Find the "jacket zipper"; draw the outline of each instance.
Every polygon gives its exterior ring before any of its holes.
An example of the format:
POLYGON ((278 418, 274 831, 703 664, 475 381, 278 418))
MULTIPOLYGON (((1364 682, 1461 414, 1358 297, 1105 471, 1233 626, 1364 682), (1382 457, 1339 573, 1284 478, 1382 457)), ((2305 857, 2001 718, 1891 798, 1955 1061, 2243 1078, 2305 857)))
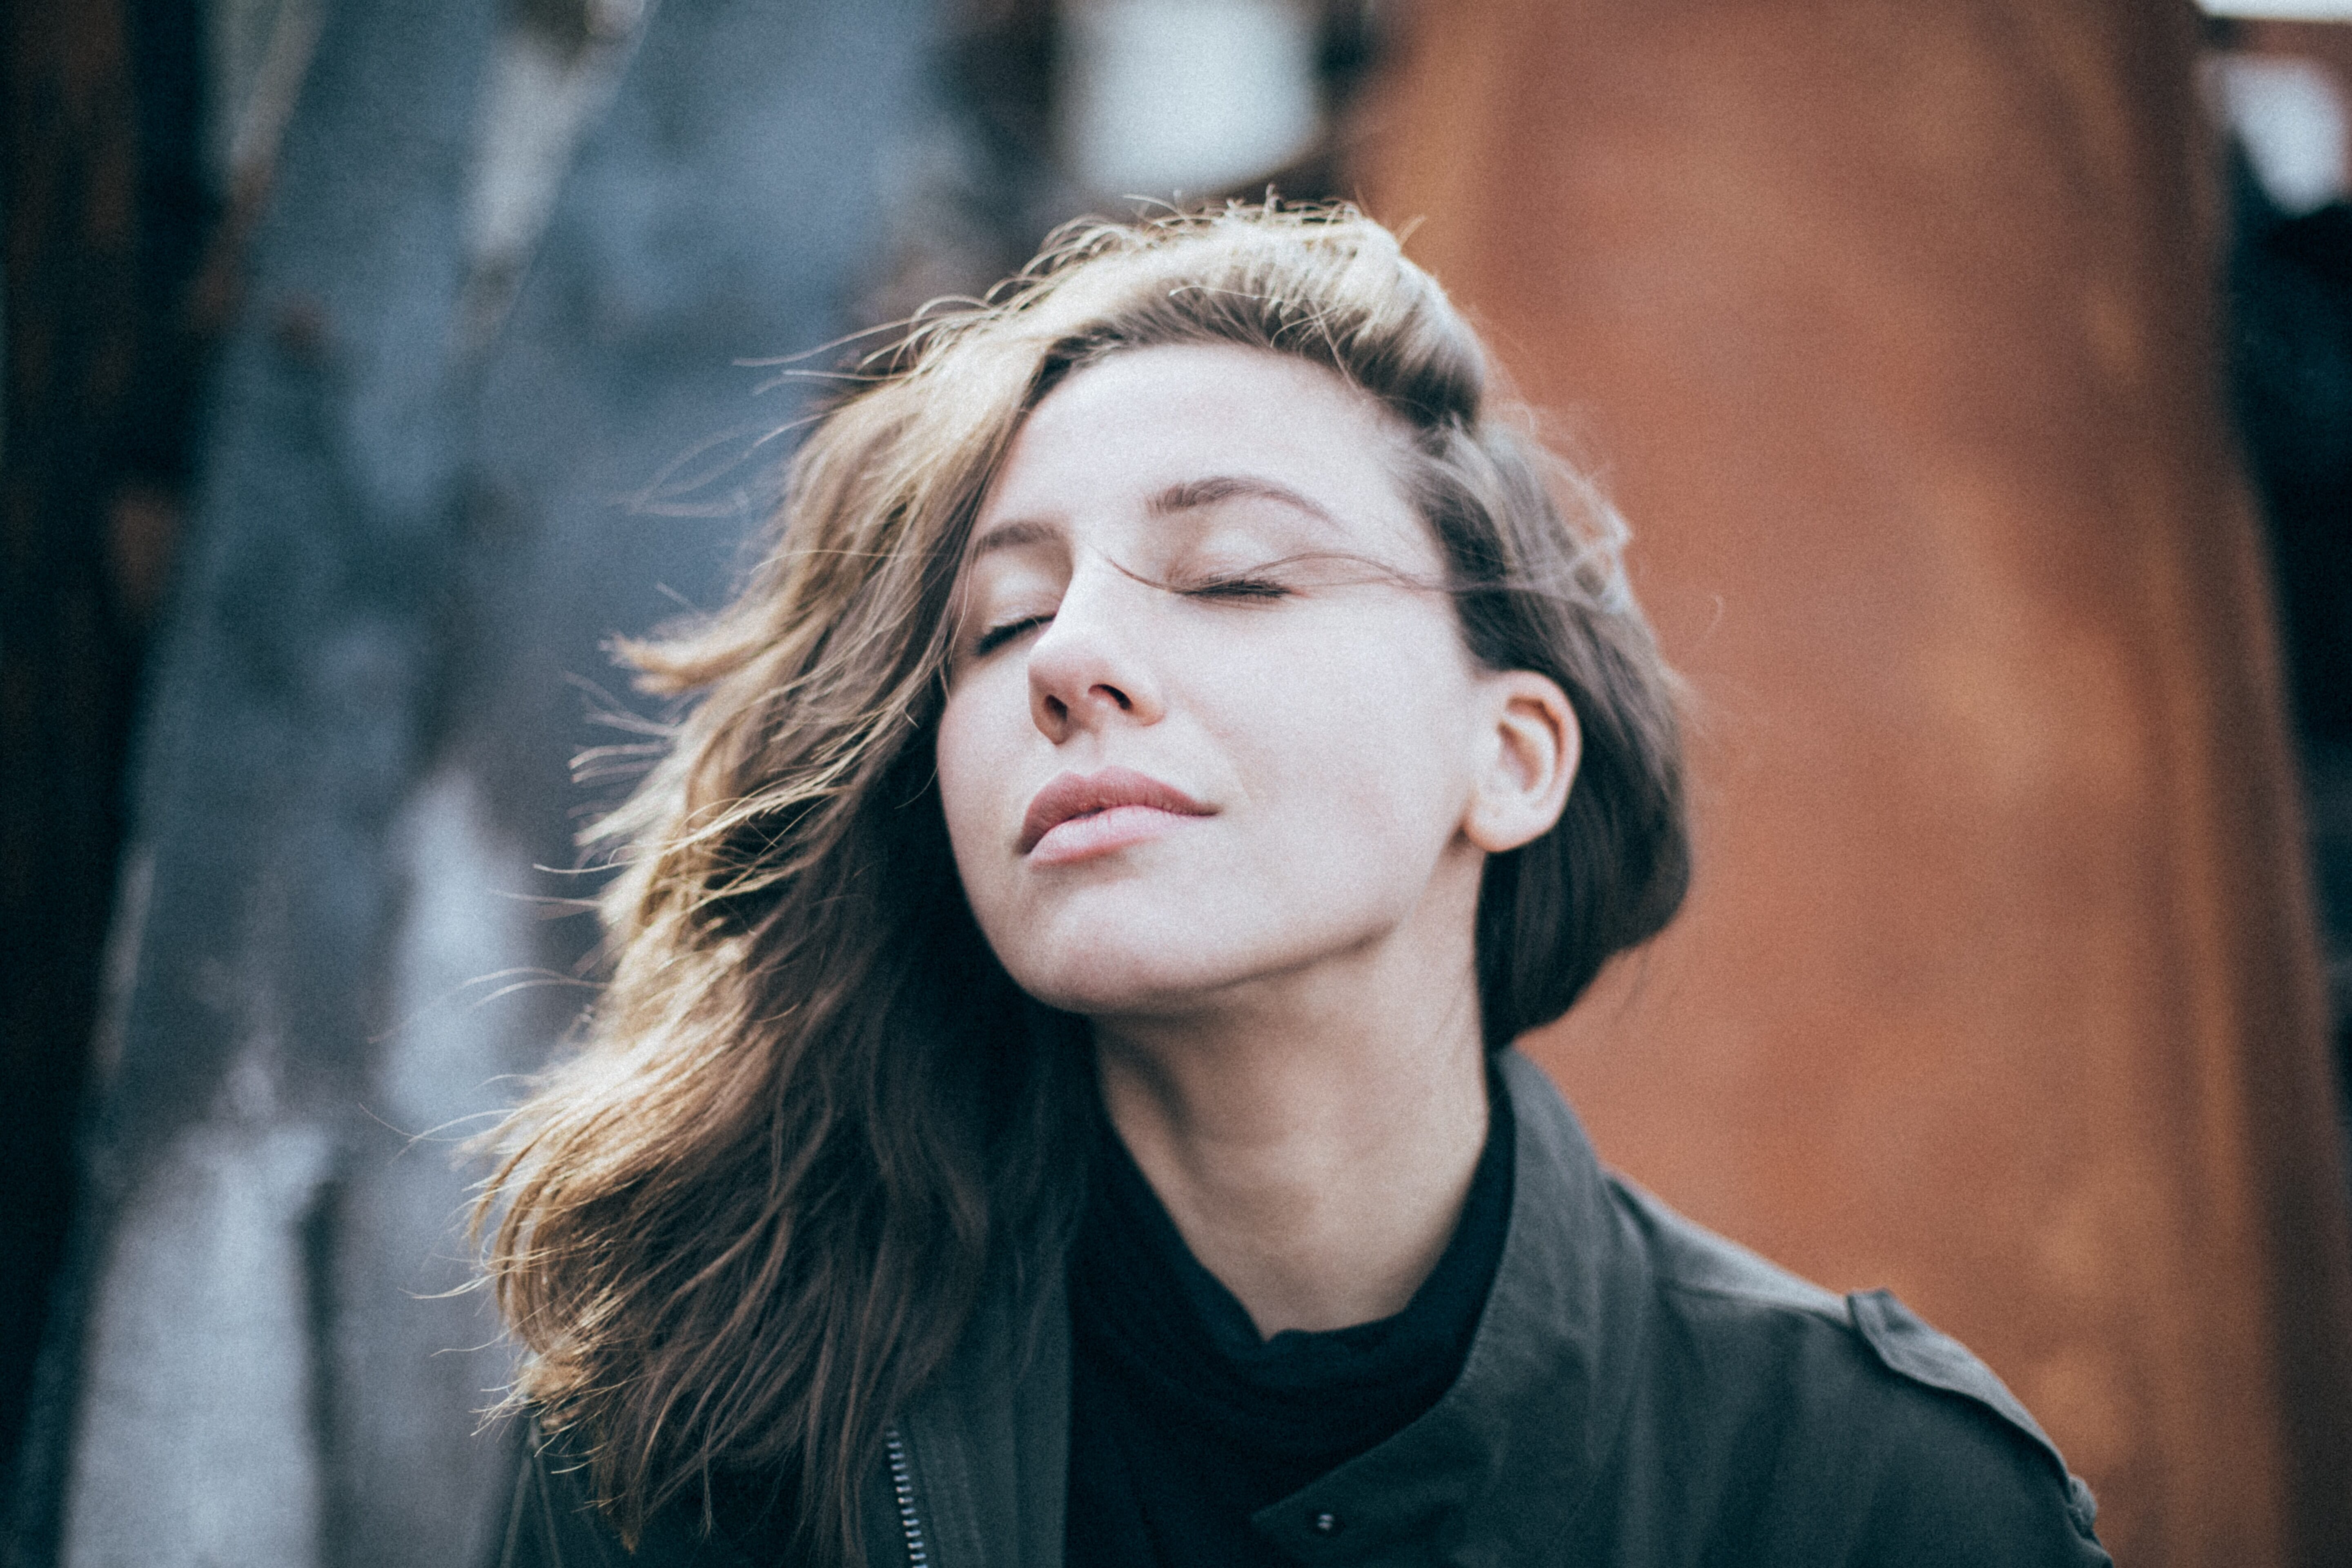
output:
POLYGON ((909 1568, 928 1568, 930 1561, 915 1500, 914 1486, 905 1442, 895 1426, 885 1432, 886 1449, 896 1506, 905 1541, 909 1568))

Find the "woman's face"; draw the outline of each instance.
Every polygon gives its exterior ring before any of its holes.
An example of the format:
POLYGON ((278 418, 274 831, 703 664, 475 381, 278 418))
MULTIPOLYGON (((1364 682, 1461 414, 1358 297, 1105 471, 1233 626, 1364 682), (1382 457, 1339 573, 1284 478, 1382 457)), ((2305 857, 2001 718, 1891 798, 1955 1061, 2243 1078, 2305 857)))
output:
POLYGON ((1090 1016, 1183 1015, 1265 984, 1356 962, 1419 963, 1467 979, 1482 848, 1464 831, 1482 772, 1496 767, 1493 681, 1464 648, 1435 545, 1393 478, 1402 432, 1373 401, 1323 368, 1267 352, 1222 345, 1118 352, 1066 380, 1027 418, 978 516, 959 597, 958 649, 938 742, 939 784, 961 879, 982 931, 1018 984, 1045 1003, 1090 1016))

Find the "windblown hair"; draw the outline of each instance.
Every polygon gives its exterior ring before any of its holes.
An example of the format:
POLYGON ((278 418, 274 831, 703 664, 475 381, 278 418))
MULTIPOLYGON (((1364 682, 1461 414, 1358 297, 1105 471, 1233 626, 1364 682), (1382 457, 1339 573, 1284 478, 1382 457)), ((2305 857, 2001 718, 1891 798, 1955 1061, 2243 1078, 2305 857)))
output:
POLYGON ((804 1562, 845 1563, 856 1552, 859 1485, 878 1465, 888 1422, 947 1359, 992 1279, 1026 1287, 1060 1268, 1083 1184, 1069 1152, 1094 1081, 1082 1031, 1024 998, 984 943, 959 887, 933 777, 959 568, 981 501, 1025 414, 1063 379, 1105 355, 1162 344, 1238 344, 1322 364, 1385 405, 1407 437, 1401 473, 1441 548, 1466 646, 1488 668, 1538 670, 1566 690, 1583 731, 1582 763, 1558 826, 1486 865, 1476 922, 1477 984, 1486 1038, 1496 1046, 1563 1014, 1610 956, 1656 933, 1677 909, 1689 874, 1673 685, 1623 578, 1622 524, 1591 486, 1527 437, 1474 331, 1387 231, 1349 208, 1264 207, 1074 227, 987 302, 919 320, 814 427, 795 457, 771 547, 730 606, 688 634, 628 650, 651 689, 700 697, 663 763, 597 833, 624 864, 604 903, 612 969, 581 1050, 554 1068, 506 1127, 506 1159, 484 1196, 490 1280, 527 1353, 514 1397, 579 1454, 625 1534, 729 1475, 774 1478, 804 1562))

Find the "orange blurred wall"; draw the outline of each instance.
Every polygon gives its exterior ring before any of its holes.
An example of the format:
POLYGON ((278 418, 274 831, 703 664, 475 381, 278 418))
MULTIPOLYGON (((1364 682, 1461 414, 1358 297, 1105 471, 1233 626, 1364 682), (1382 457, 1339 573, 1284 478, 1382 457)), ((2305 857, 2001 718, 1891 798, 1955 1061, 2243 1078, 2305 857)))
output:
POLYGON ((1636 527, 1635 578, 1695 692, 1700 876, 1685 918, 1532 1049, 1570 1091, 1609 1159, 1698 1218, 1838 1289, 1887 1285, 1983 1354, 2040 1415, 2102 1498, 2102 1534, 2124 1564, 2352 1564, 2352 1268, 2324 1042, 2324 1008, 2259 542, 2221 416, 2214 354, 2215 156, 2193 93, 2194 13, 2146 0, 1749 0, 1633 5, 1579 0, 1427 0, 1408 16, 1360 165, 1370 205, 1489 329, 1518 381, 1584 448, 1636 527))

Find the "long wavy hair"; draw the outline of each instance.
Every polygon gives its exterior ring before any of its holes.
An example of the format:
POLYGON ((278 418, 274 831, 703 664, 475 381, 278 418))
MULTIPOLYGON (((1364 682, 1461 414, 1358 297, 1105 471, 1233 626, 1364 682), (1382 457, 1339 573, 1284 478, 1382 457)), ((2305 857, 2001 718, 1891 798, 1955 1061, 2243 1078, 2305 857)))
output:
POLYGON ((1238 344, 1321 364, 1391 409, 1411 433, 1402 478, 1441 547, 1466 647, 1489 668, 1539 670, 1564 688, 1583 730, 1582 763, 1558 826, 1486 867, 1476 921, 1477 984, 1486 1038, 1497 1046, 1564 1013, 1608 957, 1654 934, 1678 908, 1689 873, 1673 684, 1623 577, 1622 523, 1589 481, 1543 452, 1465 320, 1387 231, 1347 206, 1283 210, 1268 205, 1071 228, 987 301, 921 318, 807 434, 763 557, 730 605, 688 632, 626 650, 648 688, 698 697, 663 762, 594 835, 622 864, 603 904, 611 970, 579 1049, 552 1068, 503 1130, 503 1162, 482 1198, 488 1279, 526 1353, 513 1401, 567 1438, 624 1533, 727 1475, 765 1477, 793 1521, 797 1562, 854 1561, 861 1491, 895 1415, 948 1358, 987 1289, 1030 1287, 1059 1269, 1082 1194, 1069 1134, 1096 1089, 1082 1029, 1021 995, 981 937, 956 879, 933 775, 957 578, 973 519, 1024 415, 1063 379, 1105 355, 1158 344, 1238 344))

